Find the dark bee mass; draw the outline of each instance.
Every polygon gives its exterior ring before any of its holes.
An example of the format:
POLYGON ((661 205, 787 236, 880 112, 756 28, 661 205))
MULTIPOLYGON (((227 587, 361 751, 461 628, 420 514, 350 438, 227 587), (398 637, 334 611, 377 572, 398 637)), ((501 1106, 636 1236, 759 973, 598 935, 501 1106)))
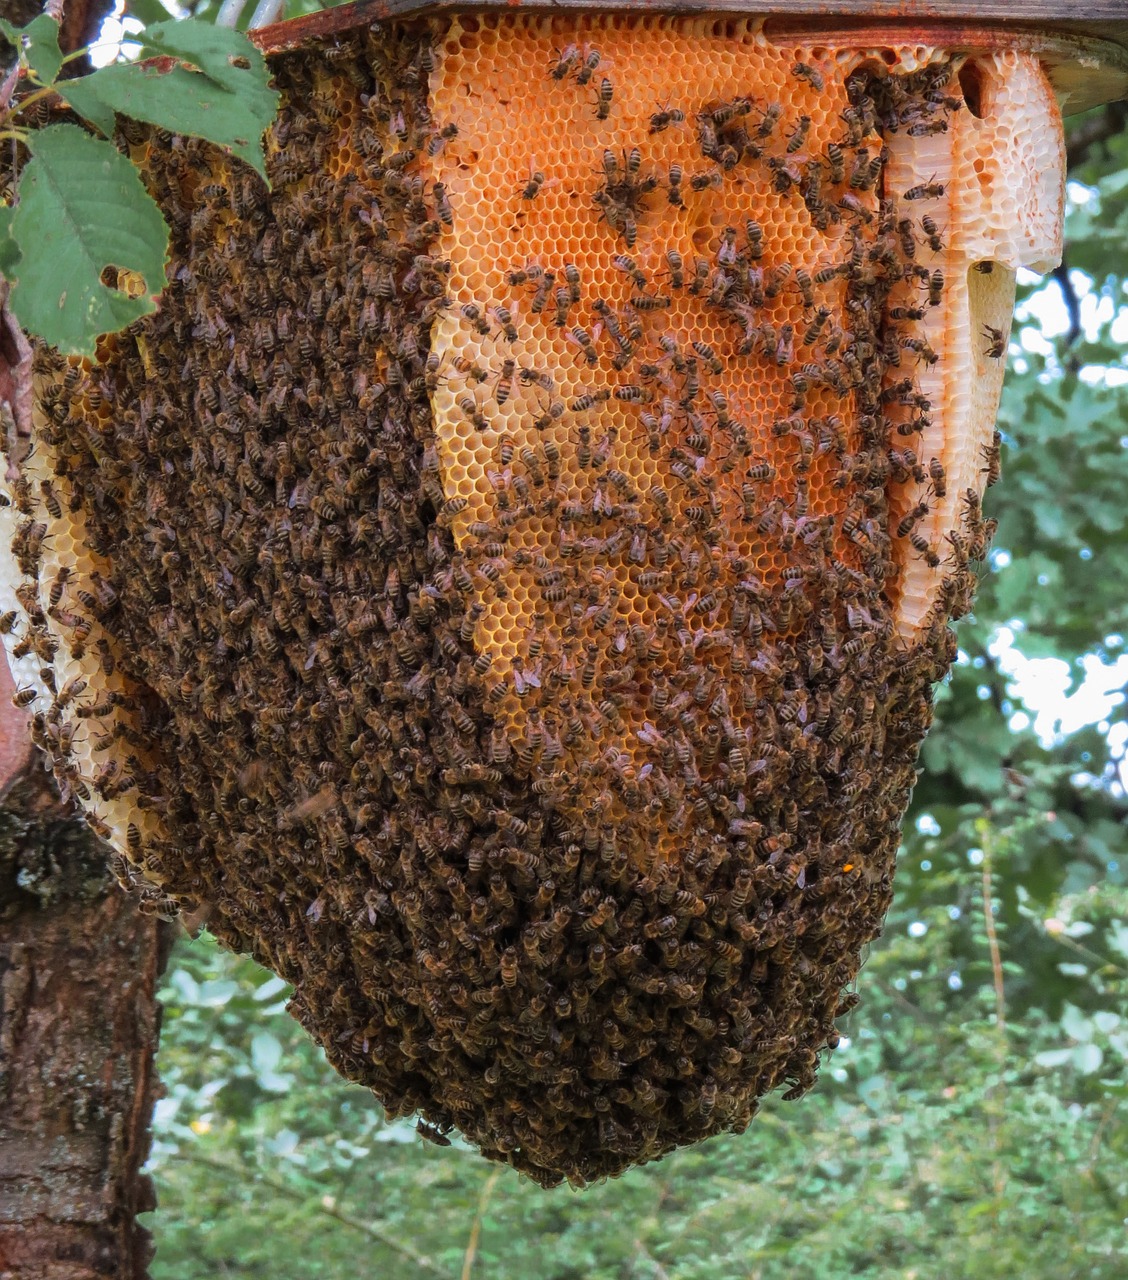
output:
MULTIPOLYGON (((425 166, 464 138, 428 110, 432 28, 419 23, 272 59, 286 104, 269 153, 273 192, 203 143, 128 126, 153 192, 174 223, 170 284, 158 313, 103 344, 89 369, 40 351, 42 441, 55 477, 20 491, 15 553, 30 584, 53 539, 47 520, 78 516, 106 575, 56 573, 18 593, 25 648, 49 664, 59 624, 90 674, 67 680, 35 725, 64 787, 131 805, 120 872, 157 909, 210 907, 209 929, 295 984, 293 1010, 338 1068, 439 1143, 453 1130, 545 1185, 589 1182, 721 1131, 745 1129, 767 1091, 810 1089, 868 942, 880 933, 932 687, 954 656, 947 619, 965 609, 991 530, 969 489, 960 528, 933 546, 923 501, 891 516, 885 484, 917 476, 943 497, 944 469, 915 451, 930 408, 912 378, 931 351, 911 327, 945 288, 937 268, 889 318, 918 242, 882 188, 873 130, 937 123, 936 74, 853 73, 840 142, 819 144, 808 120, 744 97, 691 109, 657 103, 649 128, 685 132, 711 166, 685 183, 684 201, 755 163, 825 231, 833 225, 842 260, 792 269, 754 216, 718 230, 708 255, 629 257, 642 221, 683 214, 682 166, 659 170, 636 148, 604 153, 596 202, 618 238, 612 269, 630 300, 612 305, 574 264, 514 266, 506 280, 521 295, 451 303, 439 242, 460 208, 425 166), (531 394, 543 445, 499 433, 490 476, 495 502, 457 550, 452 528, 468 501, 444 489, 430 401, 452 364, 429 348, 433 319, 455 313, 502 353, 491 367, 453 361, 467 383, 455 402, 468 433, 531 394), (757 454, 738 406, 713 383, 733 348, 788 380, 766 457, 757 454), (483 592, 501 590, 514 563, 536 584, 537 604, 519 655, 505 666, 478 644, 483 592), (517 324, 535 321, 563 335, 587 374, 606 353, 622 378, 570 392, 516 357, 517 324), (898 543, 946 567, 932 621, 907 650, 894 635, 898 543), (644 494, 619 462, 611 414, 634 414, 662 480, 644 494), (618 556, 656 609, 653 622, 626 622, 605 564, 618 556), (714 335, 690 344, 662 335, 673 300, 689 293, 714 335), (772 578, 734 552, 728 519, 778 547, 772 578), (84 775, 74 762, 74 722, 113 757, 84 775), (585 485, 563 483, 558 424, 569 424, 585 485), (558 558, 512 536, 518 522, 558 531, 558 558), (830 516, 811 497, 827 468, 847 510, 830 516), (809 404, 822 387, 856 408, 856 424, 809 404), (738 510, 723 512, 715 477, 739 468, 738 510), (802 302, 802 323, 783 323, 767 303, 802 302), (845 309, 822 305, 825 285, 843 280, 845 309)), ((604 121, 616 99, 599 50, 577 42, 558 50, 546 71, 554 94, 580 92, 604 121)), ((820 88, 831 71, 789 58, 795 78, 820 88)), ((534 168, 522 196, 534 202, 543 179, 534 168)))

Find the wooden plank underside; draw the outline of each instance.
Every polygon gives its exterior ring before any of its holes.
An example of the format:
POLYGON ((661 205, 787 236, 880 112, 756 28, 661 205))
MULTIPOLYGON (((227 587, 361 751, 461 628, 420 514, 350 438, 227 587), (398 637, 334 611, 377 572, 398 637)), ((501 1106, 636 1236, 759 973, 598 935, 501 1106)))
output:
POLYGON ((896 42, 924 43, 970 55, 1010 47, 1035 53, 1044 61, 1065 115, 1128 97, 1128 0, 1096 0, 1085 5, 1079 18, 1076 6, 1052 0, 780 0, 749 5, 742 0, 674 0, 663 5, 650 0, 619 0, 596 6, 585 0, 486 0, 470 6, 463 0, 361 0, 351 4, 274 25, 249 33, 265 52, 279 52, 340 36, 353 29, 400 18, 458 10, 511 12, 515 8, 553 11, 707 13, 764 16, 766 33, 775 39, 817 31, 824 41, 870 47, 896 42))

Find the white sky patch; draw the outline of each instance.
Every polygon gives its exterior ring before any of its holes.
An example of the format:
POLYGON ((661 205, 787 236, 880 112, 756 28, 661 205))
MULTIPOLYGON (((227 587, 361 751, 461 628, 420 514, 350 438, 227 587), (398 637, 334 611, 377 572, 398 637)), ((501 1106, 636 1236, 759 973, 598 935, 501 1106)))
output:
MULTIPOLYGON (((106 18, 100 31, 98 40, 91 46, 90 59, 95 68, 108 65, 116 60, 120 54, 128 59, 134 58, 139 54, 140 46, 128 40, 128 36, 143 30, 144 24, 132 17, 123 17, 125 0, 116 0, 113 12, 106 18)), ((176 4, 175 0, 158 0, 166 10, 170 18, 179 18, 187 16, 187 11, 176 4)))
MULTIPOLYGON (((1072 694, 1073 674, 1070 664, 1058 658, 1032 659, 1022 654, 1016 643, 1016 632, 1008 627, 1002 627, 987 648, 1009 680, 1007 692, 1011 699, 1021 702, 1030 716, 1025 716, 1025 724, 1031 723, 1043 746, 1048 747, 1084 727, 1102 722, 1124 699, 1123 687, 1128 683, 1128 655, 1122 655, 1111 663, 1104 663, 1094 654, 1085 655, 1081 660, 1083 678, 1072 694)), ((1026 727, 1021 721, 1015 727, 1026 727)))
MULTIPOLYGON (((1070 329, 1069 316, 1060 287, 1056 281, 1048 281, 1015 310, 1015 324, 1018 343, 1022 350, 1048 359, 1056 367, 1054 348, 1049 339, 1065 335, 1070 329)), ((1080 316, 1083 340, 1097 343, 1105 330, 1109 340, 1121 345, 1128 345, 1128 305, 1094 287, 1094 281, 1082 271, 1070 271, 1070 279, 1080 303, 1080 316)), ((1119 386, 1128 384, 1128 370, 1122 359, 1118 365, 1085 365, 1077 375, 1086 383, 1119 386)), ((1041 278, 1027 271, 1019 270, 1019 282, 1025 285, 1038 285, 1041 278)))

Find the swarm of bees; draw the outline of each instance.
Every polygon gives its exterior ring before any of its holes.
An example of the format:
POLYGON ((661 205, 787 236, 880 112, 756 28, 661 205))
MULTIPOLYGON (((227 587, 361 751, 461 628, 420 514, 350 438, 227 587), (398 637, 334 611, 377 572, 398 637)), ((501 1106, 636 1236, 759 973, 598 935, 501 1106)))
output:
MULTIPOLYGON (((156 909, 210 907, 209 929, 295 984, 294 1011, 345 1076, 374 1090, 392 1115, 420 1112, 422 1135, 443 1144, 452 1129, 544 1185, 588 1183, 720 1131, 744 1129, 767 1091, 805 1092, 854 997, 846 992, 890 902, 895 852, 936 681, 954 656, 947 620, 965 609, 991 530, 971 489, 945 547, 921 532, 948 485, 940 460, 917 457, 930 408, 912 375, 929 357, 915 329, 945 282, 913 262, 917 244, 940 234, 881 192, 883 131, 941 128, 951 67, 851 73, 837 132, 754 96, 648 109, 640 135, 684 136, 709 167, 690 182, 646 164, 640 148, 594 150, 593 199, 618 240, 602 284, 570 262, 518 262, 505 272, 507 296, 453 299, 443 244, 461 209, 426 173, 462 136, 430 109, 433 29, 423 21, 272 59, 287 104, 271 138, 272 193, 206 144, 123 123, 173 228, 171 285, 157 313, 103 344, 89 366, 38 351, 40 481, 14 483, 12 555, 22 581, 0 630, 39 664, 49 698, 19 692, 62 783, 88 807, 127 806, 119 872, 156 909), (706 251, 634 255, 642 221, 669 215, 751 167, 841 241, 834 263, 791 264, 779 258, 763 216, 720 227, 706 251), (434 395, 457 376, 455 408, 468 439, 492 435, 485 514, 447 486, 435 433, 434 395), (908 653, 895 640, 896 547, 904 543, 946 565, 935 616, 908 653), (753 360, 786 382, 784 404, 760 431, 723 381, 730 362, 753 360), (531 602, 518 656, 502 663, 482 640, 490 609, 520 571, 531 602), (580 372, 544 368, 521 351, 526 324, 562 335, 580 372), (476 359, 430 349, 437 316, 453 314, 489 355, 476 359), (681 343, 665 317, 687 297, 709 319, 712 335, 681 343), (68 521, 94 557, 39 574, 68 521), (913 478, 928 494, 892 517, 885 487, 913 478), (774 549, 770 570, 733 548, 736 529, 774 549), (623 457, 629 436, 662 478, 646 487, 623 457), (532 434, 496 428, 528 396, 532 434)), ((597 128, 615 99, 600 51, 577 34, 546 68, 553 92, 595 92, 597 128)), ((797 50, 784 66, 807 92, 842 74, 797 50)), ((534 202, 543 177, 532 165, 523 198, 534 202)), ((989 481, 998 473, 998 441, 983 456, 989 481)))

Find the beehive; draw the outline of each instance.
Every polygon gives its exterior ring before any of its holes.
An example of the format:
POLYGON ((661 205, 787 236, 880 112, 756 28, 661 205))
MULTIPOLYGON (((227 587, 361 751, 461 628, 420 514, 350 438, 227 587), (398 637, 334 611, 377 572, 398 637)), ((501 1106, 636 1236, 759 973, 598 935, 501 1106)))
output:
POLYGON ((947 621, 964 609, 990 532, 980 513, 1017 266, 1051 264, 1059 235, 1063 155, 1052 95, 1034 58, 1006 52, 976 64, 973 112, 963 62, 940 49, 770 40, 753 19, 465 14, 385 26, 273 60, 285 106, 268 142, 273 191, 205 145, 126 125, 121 134, 173 224, 172 282, 157 315, 102 343, 89 365, 38 352, 36 438, 0 518, 12 555, 3 630, 56 774, 118 851, 122 876, 156 906, 208 909, 210 929, 295 983, 294 1009, 339 1069, 440 1139, 452 1129, 545 1184, 589 1181, 750 1120, 763 1093, 809 1089, 867 942, 879 933, 932 689, 954 653, 947 621))

